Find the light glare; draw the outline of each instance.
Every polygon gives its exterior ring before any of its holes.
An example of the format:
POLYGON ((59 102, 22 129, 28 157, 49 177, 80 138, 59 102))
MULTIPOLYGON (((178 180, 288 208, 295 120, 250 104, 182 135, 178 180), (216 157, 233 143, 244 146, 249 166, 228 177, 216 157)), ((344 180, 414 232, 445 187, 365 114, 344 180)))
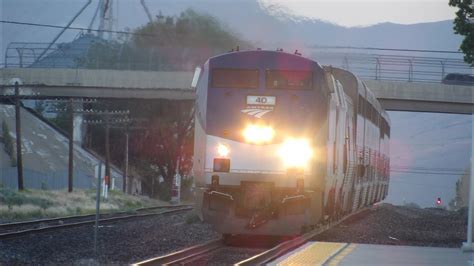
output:
POLYGON ((226 145, 220 144, 219 144, 217 148, 217 151, 220 157, 227 157, 230 152, 230 150, 226 145))
POLYGON ((287 167, 302 167, 306 166, 312 156, 313 152, 308 141, 304 139, 287 139, 283 144, 281 149, 280 149, 279 153, 287 167))
POLYGON ((265 126, 250 125, 244 130, 243 134, 245 138, 246 142, 255 143, 261 143, 268 142, 272 140, 274 136, 274 131, 271 127, 265 126))

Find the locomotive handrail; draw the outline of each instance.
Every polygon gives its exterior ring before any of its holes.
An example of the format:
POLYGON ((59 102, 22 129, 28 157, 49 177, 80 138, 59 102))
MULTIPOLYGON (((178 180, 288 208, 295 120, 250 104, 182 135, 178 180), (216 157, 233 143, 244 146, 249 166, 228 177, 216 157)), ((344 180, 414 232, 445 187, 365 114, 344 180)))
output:
POLYGON ((281 203, 284 203, 289 200, 301 198, 305 198, 305 196, 303 195, 297 195, 295 196, 286 196, 286 197, 282 199, 281 203))
POLYGON ((209 193, 210 194, 216 194, 227 197, 231 200, 233 201, 234 200, 232 196, 232 195, 225 193, 224 193, 217 191, 214 190, 209 193))

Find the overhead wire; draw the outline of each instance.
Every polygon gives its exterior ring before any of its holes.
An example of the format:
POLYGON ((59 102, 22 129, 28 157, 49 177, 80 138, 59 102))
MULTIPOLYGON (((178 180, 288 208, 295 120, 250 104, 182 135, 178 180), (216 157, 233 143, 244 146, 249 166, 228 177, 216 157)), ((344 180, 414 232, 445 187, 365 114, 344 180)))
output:
MULTIPOLYGON (((0 23, 9 24, 23 25, 28 26, 47 27, 51 28, 64 29, 79 30, 99 32, 116 33, 133 35, 155 37, 159 35, 151 34, 137 33, 128 31, 108 30, 103 30, 93 29, 82 27, 76 27, 68 26, 70 27, 49 24, 37 23, 17 21, 4 20, 0 20, 0 23)), ((319 46, 315 45, 310 47, 311 48, 334 49, 344 49, 367 50, 394 51, 407 52, 415 52, 438 53, 446 53, 463 54, 459 51, 437 50, 417 49, 401 49, 391 48, 369 47, 364 47, 342 46, 319 46)))
POLYGON ((319 49, 344 49, 365 50, 372 50, 391 51, 412 52, 418 52, 439 53, 447 53, 462 54, 462 52, 456 51, 440 50, 436 50, 416 49, 405 49, 389 48, 369 47, 363 47, 343 46, 324 46, 314 45, 310 48, 319 49))
POLYGON ((56 25, 48 24, 37 23, 25 22, 16 21, 0 20, 0 23, 9 24, 21 25, 28 26, 43 27, 61 29, 79 30, 98 32, 113 33, 124 34, 140 36, 153 37, 158 37, 158 35, 154 34, 137 33, 128 31, 107 30, 91 29, 84 27, 76 27, 68 26, 70 27, 56 25))
POLYGON ((420 183, 406 182, 405 180, 401 180, 391 179, 390 182, 392 182, 406 184, 418 186, 425 186, 440 188, 444 189, 448 187, 448 188, 455 189, 455 184, 454 186, 452 185, 447 184, 445 185, 439 185, 428 183, 422 184, 424 183, 420 183))
POLYGON ((455 173, 453 172, 430 172, 414 171, 410 171, 392 170, 391 168, 390 172, 397 173, 417 174, 424 175, 437 175, 454 176, 459 176, 465 174, 464 172, 455 173))

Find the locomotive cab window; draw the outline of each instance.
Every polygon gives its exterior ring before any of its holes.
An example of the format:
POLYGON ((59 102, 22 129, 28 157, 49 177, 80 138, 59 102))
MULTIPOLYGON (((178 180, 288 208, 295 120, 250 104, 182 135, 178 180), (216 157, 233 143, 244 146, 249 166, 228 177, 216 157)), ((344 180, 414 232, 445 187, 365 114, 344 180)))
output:
POLYGON ((273 70, 267 70, 265 75, 266 81, 266 88, 269 89, 312 89, 312 71, 295 71, 273 70))
POLYGON ((257 69, 222 69, 216 68, 218 69, 213 69, 212 74, 212 87, 217 88, 248 88, 253 89, 258 88, 259 84, 259 73, 257 69))

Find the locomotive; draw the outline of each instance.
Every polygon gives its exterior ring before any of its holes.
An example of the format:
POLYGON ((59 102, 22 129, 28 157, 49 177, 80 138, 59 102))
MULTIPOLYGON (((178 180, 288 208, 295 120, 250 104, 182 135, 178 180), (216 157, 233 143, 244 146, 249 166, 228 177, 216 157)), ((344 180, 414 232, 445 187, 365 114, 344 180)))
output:
POLYGON ((273 51, 259 49, 254 51, 234 51, 213 57, 195 70, 192 86, 196 89, 195 116, 195 132, 193 172, 195 178, 196 198, 195 207, 201 219, 213 225, 214 229, 226 236, 242 234, 285 236, 299 234, 322 223, 336 220, 382 200, 387 196, 389 180, 389 155, 390 119, 374 95, 365 84, 349 71, 320 64, 297 53, 286 53, 281 50, 273 51))

